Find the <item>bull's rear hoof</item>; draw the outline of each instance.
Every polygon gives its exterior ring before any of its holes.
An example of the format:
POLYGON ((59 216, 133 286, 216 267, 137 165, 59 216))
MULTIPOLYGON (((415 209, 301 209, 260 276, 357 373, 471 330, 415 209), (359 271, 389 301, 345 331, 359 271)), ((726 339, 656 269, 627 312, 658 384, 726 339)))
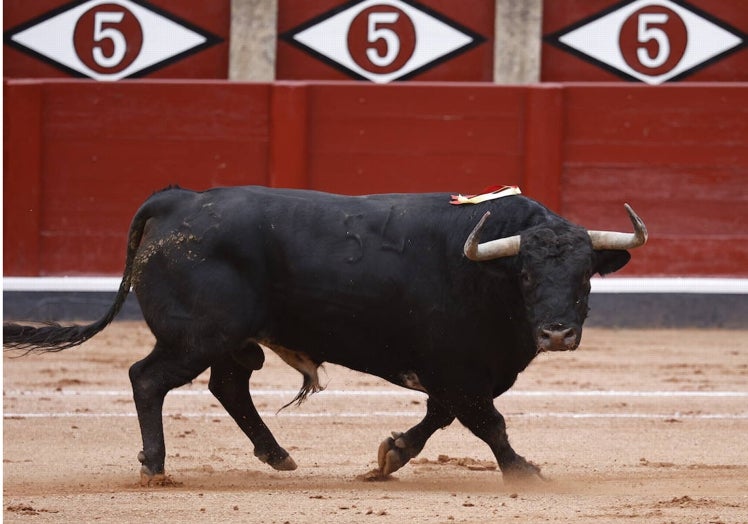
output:
POLYGON ((502 468, 503 479, 505 484, 533 484, 541 481, 548 482, 549 480, 542 474, 539 466, 518 456, 516 460, 506 467, 502 468))
POLYGON ((393 432, 392 437, 387 437, 380 445, 378 451, 378 460, 379 470, 383 478, 388 476, 402 467, 410 460, 406 454, 405 449, 407 445, 402 437, 402 433, 393 432))
POLYGON ((298 466, 293 459, 289 456, 274 462, 267 462, 270 466, 279 471, 291 471, 296 470, 298 466))
POLYGON ((295 462, 287 452, 281 448, 280 448, 274 453, 264 452, 255 448, 254 454, 259 460, 269 465, 279 471, 292 471, 298 468, 295 462))
POLYGON ((169 476, 163 473, 157 474, 152 474, 148 468, 142 465, 140 475, 140 485, 143 487, 176 487, 181 485, 181 483, 175 481, 169 476))

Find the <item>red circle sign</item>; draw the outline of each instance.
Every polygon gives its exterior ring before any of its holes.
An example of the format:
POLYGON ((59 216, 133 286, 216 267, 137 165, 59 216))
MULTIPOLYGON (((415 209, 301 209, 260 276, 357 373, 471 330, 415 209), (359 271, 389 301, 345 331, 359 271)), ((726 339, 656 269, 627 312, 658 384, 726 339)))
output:
POLYGON ((127 68, 137 57, 142 49, 143 39, 142 27, 136 17, 127 9, 119 4, 98 4, 83 14, 77 21, 73 36, 76 53, 82 62, 93 71, 103 74, 112 74, 120 72, 127 68))
POLYGON ((348 49, 352 58, 361 68, 372 73, 385 74, 400 70, 412 56, 415 49, 416 35, 414 24, 405 12, 396 7, 389 5, 375 5, 361 11, 352 21, 348 31, 347 40, 348 49))
POLYGON ((651 5, 643 7, 630 15, 622 25, 619 36, 619 48, 627 64, 637 72, 650 76, 662 75, 672 70, 681 60, 685 52, 688 36, 685 24, 679 15, 672 10, 662 5, 651 5))

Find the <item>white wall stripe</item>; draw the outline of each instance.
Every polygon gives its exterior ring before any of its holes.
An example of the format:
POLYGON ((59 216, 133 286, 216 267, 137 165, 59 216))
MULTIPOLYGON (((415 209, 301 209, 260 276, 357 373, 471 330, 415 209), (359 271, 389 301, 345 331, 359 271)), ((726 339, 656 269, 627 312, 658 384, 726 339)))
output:
MULTIPOLYGON (((503 412, 507 418, 557 418, 580 419, 658 419, 667 420, 671 419, 680 420, 748 420, 748 413, 710 413, 686 414, 677 412, 669 413, 641 413, 637 412, 609 413, 543 412, 503 412)), ((262 411, 258 413, 263 417, 292 418, 369 418, 373 417, 384 418, 410 418, 419 419, 423 417, 424 413, 415 411, 382 411, 305 413, 284 411, 279 413, 268 411, 262 411)), ((93 412, 5 412, 2 417, 6 420, 13 420, 31 418, 134 418, 138 415, 133 412, 114 413, 108 412, 97 413, 93 412)), ((179 413, 164 413, 163 417, 196 418, 229 418, 228 414, 215 412, 205 413, 179 413)))
MULTIPOLYGON (((708 294, 748 294, 748 278, 645 277, 609 277, 607 278, 592 278, 592 293, 685 293, 708 294)), ((3 277, 3 290, 22 292, 116 292, 120 283, 120 277, 10 277, 3 277)))
MULTIPOLYGON (((748 398, 748 391, 688 391, 654 390, 648 391, 616 390, 510 390, 500 397, 626 397, 663 398, 748 398)), ((111 396, 132 397, 132 392, 128 390, 63 389, 61 390, 3 390, 5 399, 16 397, 92 396, 111 396)), ((340 390, 328 389, 315 394, 314 396, 355 397, 424 397, 424 393, 406 390, 340 390)), ((278 397, 295 396, 299 390, 251 389, 252 396, 261 396, 278 397)), ((168 396, 209 396, 212 394, 206 389, 197 390, 189 389, 176 389, 169 392, 168 396)))
POLYGON ((45 292, 116 292, 120 286, 121 277, 3 277, 3 291, 22 291, 45 292))
POLYGON ((649 278, 610 277, 606 278, 595 278, 591 279, 592 293, 652 293, 659 294, 676 293, 699 294, 748 294, 748 279, 740 278, 649 278))

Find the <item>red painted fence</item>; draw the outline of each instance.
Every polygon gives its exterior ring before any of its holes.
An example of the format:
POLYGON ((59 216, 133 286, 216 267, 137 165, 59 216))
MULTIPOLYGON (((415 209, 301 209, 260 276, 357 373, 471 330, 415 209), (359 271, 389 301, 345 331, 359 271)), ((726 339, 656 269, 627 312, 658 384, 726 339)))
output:
POLYGON ((594 229, 630 229, 622 203, 629 201, 648 223, 652 240, 646 248, 634 252, 635 262, 621 273, 631 275, 748 275, 748 84, 684 84, 653 87, 628 84, 547 84, 532 86, 499 86, 488 84, 436 84, 292 83, 254 84, 205 81, 149 81, 117 82, 9 80, 4 83, 4 275, 119 274, 122 269, 127 228, 136 209, 152 192, 172 183, 199 190, 218 185, 251 184, 309 188, 353 194, 384 192, 443 190, 470 193, 494 184, 519 184, 525 193, 540 200, 575 221, 594 229))

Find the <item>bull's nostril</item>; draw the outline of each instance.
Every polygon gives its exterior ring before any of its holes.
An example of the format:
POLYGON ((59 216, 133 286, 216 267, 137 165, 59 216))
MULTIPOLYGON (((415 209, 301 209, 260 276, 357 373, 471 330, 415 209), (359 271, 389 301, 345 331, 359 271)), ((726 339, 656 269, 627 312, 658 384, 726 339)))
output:
POLYGON ((538 344, 545 350, 567 350, 576 347, 578 335, 577 330, 573 327, 566 327, 561 324, 552 324, 545 328, 541 329, 538 335, 538 344))

